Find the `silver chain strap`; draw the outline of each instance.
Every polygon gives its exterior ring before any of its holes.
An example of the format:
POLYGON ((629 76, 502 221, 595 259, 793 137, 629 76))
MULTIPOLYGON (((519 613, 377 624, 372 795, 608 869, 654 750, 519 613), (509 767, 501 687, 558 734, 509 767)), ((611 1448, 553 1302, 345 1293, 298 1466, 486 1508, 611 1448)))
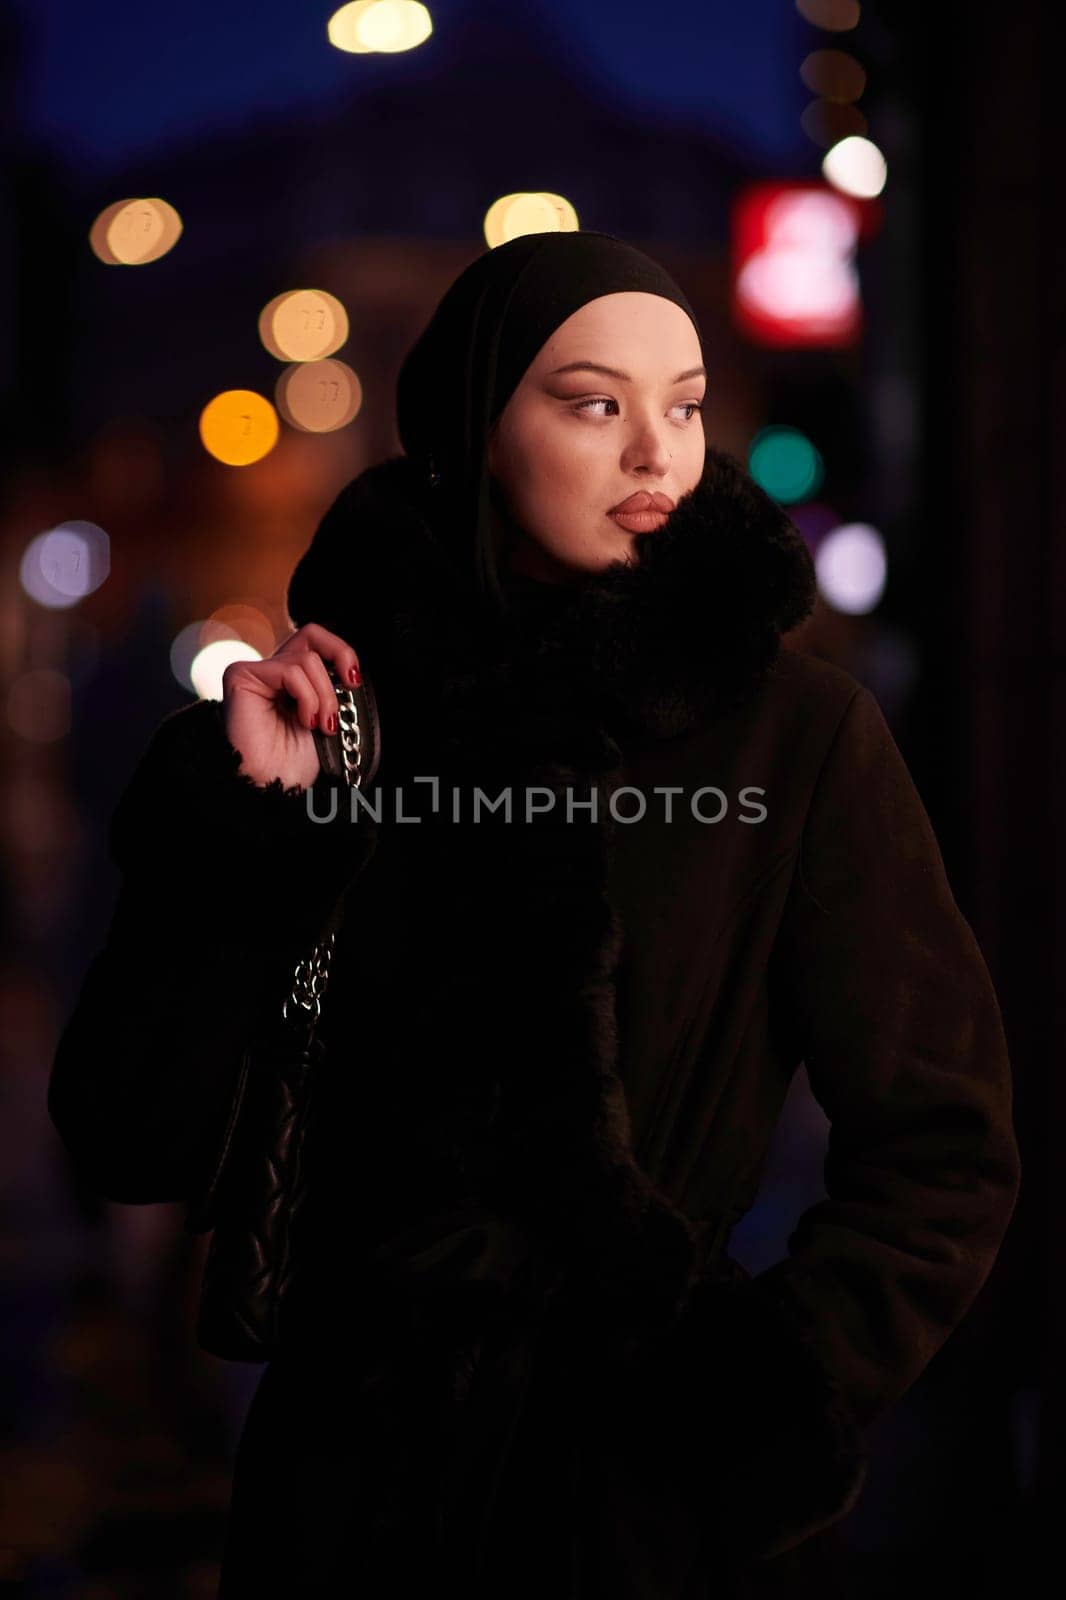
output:
MULTIPOLYGON (((314 947, 310 956, 299 960, 294 972, 291 992, 282 1004, 282 1018, 288 1021, 300 1015, 314 1026, 321 1013, 321 999, 327 985, 331 960, 334 954, 336 934, 332 932, 314 947)), ((341 684, 332 669, 328 667, 338 702, 338 729, 345 776, 347 783, 358 788, 362 772, 362 732, 352 691, 341 684)))
POLYGON ((299 1013, 312 1022, 317 1022, 321 1011, 321 997, 325 990, 328 979, 330 963, 335 949, 335 933, 331 933, 316 946, 309 957, 300 960, 295 968, 292 990, 282 1005, 282 1016, 287 1021, 299 1013))
POLYGON ((346 781, 355 788, 360 786, 362 771, 362 732, 355 706, 354 693, 338 685, 336 691, 338 703, 338 728, 346 781))

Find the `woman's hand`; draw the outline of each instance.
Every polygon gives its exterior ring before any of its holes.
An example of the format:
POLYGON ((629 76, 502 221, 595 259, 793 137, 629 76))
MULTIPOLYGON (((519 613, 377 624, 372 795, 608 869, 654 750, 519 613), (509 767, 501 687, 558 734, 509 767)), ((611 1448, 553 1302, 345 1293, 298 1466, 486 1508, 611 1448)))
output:
POLYGON ((244 660, 231 663, 223 672, 223 717, 227 739, 242 756, 240 771, 264 787, 277 777, 287 787, 309 788, 320 773, 320 764, 311 729, 336 732, 338 703, 325 663, 327 659, 340 679, 355 686, 361 681, 357 654, 340 636, 315 623, 308 623, 293 632, 270 657, 259 661, 244 660))

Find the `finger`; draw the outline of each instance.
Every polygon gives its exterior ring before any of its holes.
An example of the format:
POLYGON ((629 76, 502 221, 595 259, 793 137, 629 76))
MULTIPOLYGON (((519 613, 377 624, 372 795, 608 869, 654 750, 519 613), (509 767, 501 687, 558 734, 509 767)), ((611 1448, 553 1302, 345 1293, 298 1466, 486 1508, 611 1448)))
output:
POLYGON ((318 694, 301 663, 293 662, 282 665, 281 682, 285 690, 295 700, 297 719, 304 728, 311 729, 317 725, 318 713, 318 694))
POLYGON ((254 693, 262 698, 274 699, 283 686, 282 675, 289 658, 280 659, 275 656, 260 660, 242 659, 231 663, 222 671, 223 699, 231 698, 234 692, 254 693))
POLYGON ((330 661, 342 682, 353 683, 361 680, 361 669, 358 655, 354 648, 340 636, 317 623, 309 622, 301 627, 282 648, 287 649, 293 644, 297 650, 302 648, 314 650, 326 660, 330 661), (351 677, 353 668, 357 678, 351 677))
POLYGON ((338 704, 335 691, 325 664, 319 654, 314 651, 309 651, 300 658, 300 662, 318 696, 319 727, 333 733, 337 728, 338 704))
POLYGON ((241 660, 231 663, 224 669, 222 682, 224 697, 230 697, 236 691, 254 693, 262 698, 275 699, 285 688, 284 675, 287 668, 303 660, 302 654, 295 663, 293 657, 276 655, 259 660, 241 660))

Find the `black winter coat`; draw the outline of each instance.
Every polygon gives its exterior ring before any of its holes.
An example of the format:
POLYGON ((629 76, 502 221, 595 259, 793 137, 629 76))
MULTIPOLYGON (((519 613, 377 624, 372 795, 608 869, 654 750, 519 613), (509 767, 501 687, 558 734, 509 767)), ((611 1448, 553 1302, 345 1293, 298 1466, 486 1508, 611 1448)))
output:
MULTIPOLYGON (((972 932, 954 900, 930 822, 873 694, 839 668, 777 642, 811 602, 806 557, 790 543, 784 517, 726 456, 710 451, 705 477, 642 575, 597 587, 592 629, 603 652, 565 679, 604 691, 596 737, 578 748, 563 727, 571 708, 551 670, 561 660, 568 674, 588 633, 551 617, 534 633, 534 673, 500 678, 502 700, 454 666, 454 638, 412 600, 425 657, 412 656, 403 606, 393 606, 390 631, 344 610, 343 560, 353 560, 367 606, 415 535, 403 462, 376 467, 341 494, 290 588, 290 615, 336 627, 361 652, 383 711, 383 762, 376 789, 433 770, 469 773, 489 729, 500 735, 479 773, 507 772, 512 730, 532 703, 552 708, 549 744, 560 769, 637 788, 646 810, 612 832, 602 896, 578 899, 560 916, 575 829, 542 834, 536 870, 519 896, 504 831, 310 816, 306 795, 239 775, 219 705, 201 701, 164 719, 112 820, 111 849, 123 876, 117 911, 58 1047, 48 1107, 85 1178, 106 1197, 135 1205, 200 1194, 224 1127, 242 1045, 265 1008, 277 1004, 329 911, 348 889, 323 1026, 331 1054, 317 1214, 323 1250, 305 1265, 308 1341, 267 1370, 241 1445, 223 1594, 331 1592, 379 1560, 378 1589, 401 1594, 443 1559, 427 1531, 442 1481, 451 1486, 448 1557, 468 1593, 692 1600, 758 1592, 758 1573, 789 1572, 861 1494, 866 1471, 862 1431, 906 1391, 964 1316, 990 1273, 1021 1178, 1012 1122, 1010 1069, 995 991, 972 932), (459 1281, 536 1282, 503 1262, 518 1238, 550 1260, 550 1204, 522 1211, 569 1157, 553 1154, 565 1107, 537 1122, 537 1101, 517 1092, 510 1143, 494 1145, 485 1064, 532 1044, 533 1084, 563 1084, 607 1041, 625 1105, 599 1126, 595 1156, 616 1155, 630 1234, 562 1189, 582 1253, 594 1265, 648 1227, 682 1219, 694 1243, 682 1296, 636 1343, 612 1342, 625 1300, 564 1285, 526 1322, 501 1310, 460 1413, 440 1409, 432 1334, 408 1342, 381 1312, 390 1292, 372 1261, 420 1262, 451 1250, 459 1281), (728 1254, 730 1231, 751 1205, 792 1073, 802 1063, 832 1126, 825 1173, 826 1196, 795 1221, 787 1259, 752 1278, 728 1254), (505 939, 470 895, 513 891, 522 903, 505 939), (447 714, 435 719, 425 660, 436 661, 447 714), (556 994, 591 995, 593 1026, 556 994), (360 1382, 385 1354, 392 1377, 374 1389, 360 1382), (477 736, 434 743, 434 728, 462 726, 477 736)), ((674 1235, 648 1231, 650 1274, 674 1249, 674 1235)), ((321 777, 312 790, 318 816, 336 791, 321 777)))

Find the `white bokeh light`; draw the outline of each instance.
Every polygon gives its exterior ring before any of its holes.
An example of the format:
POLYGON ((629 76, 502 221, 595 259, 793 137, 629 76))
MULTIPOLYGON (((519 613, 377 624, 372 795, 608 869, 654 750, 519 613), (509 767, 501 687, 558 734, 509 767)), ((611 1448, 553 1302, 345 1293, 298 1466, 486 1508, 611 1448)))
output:
POLYGON ((244 660, 262 660, 262 656, 254 647, 239 639, 218 639, 206 645, 197 652, 190 665, 189 674, 193 689, 201 699, 223 700, 223 675, 226 668, 233 662, 244 660))
POLYGON ((827 602, 840 612, 851 615, 866 614, 875 608, 883 594, 887 573, 887 559, 883 541, 877 530, 869 524, 853 523, 839 526, 824 537, 814 557, 819 590, 827 602))
POLYGON ((201 631, 204 625, 201 619, 185 625, 175 637, 171 645, 169 657, 171 669, 178 682, 187 690, 194 693, 191 675, 191 665, 202 645, 201 631))
POLYGON ((861 199, 873 199, 882 193, 887 180, 887 164, 881 151, 870 139, 857 135, 850 135, 834 144, 822 160, 822 170, 826 180, 842 193, 861 199))

